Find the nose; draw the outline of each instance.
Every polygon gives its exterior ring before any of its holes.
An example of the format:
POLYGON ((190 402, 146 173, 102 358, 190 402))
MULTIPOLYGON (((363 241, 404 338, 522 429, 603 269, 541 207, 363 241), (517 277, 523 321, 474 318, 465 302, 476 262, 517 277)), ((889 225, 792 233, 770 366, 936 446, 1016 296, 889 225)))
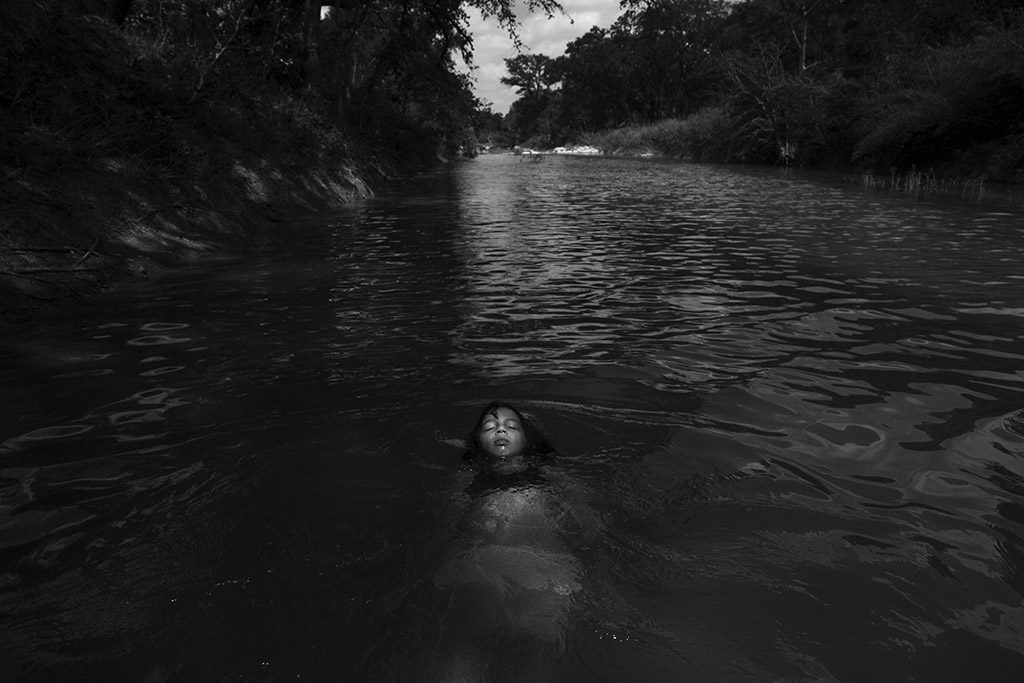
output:
POLYGON ((499 424, 496 429, 496 433, 507 433, 507 432, 506 428, 502 425, 499 424))

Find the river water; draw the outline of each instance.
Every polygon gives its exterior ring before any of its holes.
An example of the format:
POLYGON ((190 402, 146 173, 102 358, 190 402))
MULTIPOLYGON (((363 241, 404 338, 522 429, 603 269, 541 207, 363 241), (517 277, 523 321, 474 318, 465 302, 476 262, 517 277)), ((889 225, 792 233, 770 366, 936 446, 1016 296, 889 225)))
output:
POLYGON ((244 259, 212 260, 5 331, 0 335, 0 677, 4 680, 242 681, 257 680, 441 680, 447 673, 440 632, 460 633, 448 597, 463 578, 450 571, 460 516, 472 507, 458 446, 486 401, 505 398, 542 427, 559 451, 544 491, 573 509, 587 533, 566 533, 564 559, 531 560, 513 572, 500 552, 478 566, 514 593, 493 592, 495 613, 511 614, 511 596, 557 595, 558 605, 515 624, 492 619, 493 632, 468 634, 485 644, 479 679, 501 681, 1015 680, 1024 662, 1024 217, 1020 208, 890 195, 791 171, 563 156, 534 163, 496 155, 450 166, 328 216, 288 221, 256 239, 244 259))

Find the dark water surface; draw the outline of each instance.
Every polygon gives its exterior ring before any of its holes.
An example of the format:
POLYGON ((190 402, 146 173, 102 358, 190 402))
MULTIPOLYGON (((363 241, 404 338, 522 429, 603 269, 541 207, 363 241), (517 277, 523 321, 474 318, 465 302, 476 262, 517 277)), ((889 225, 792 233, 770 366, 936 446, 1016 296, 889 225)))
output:
MULTIPOLYGON (((498 681, 1018 680, 1024 657, 1024 213, 1014 209, 886 195, 785 172, 592 158, 551 158, 539 164, 490 156, 408 182, 399 190, 324 219, 293 221, 257 243, 247 259, 205 264, 0 335, 0 680, 236 681, 261 680, 436 680, 446 671, 439 632, 460 626, 446 596, 466 576, 450 570, 458 517, 473 504, 456 473, 463 438, 481 405, 494 397, 514 401, 536 418, 559 448, 559 493, 591 529, 565 540, 565 550, 494 568, 502 581, 546 584, 558 604, 511 629, 487 633, 485 678, 498 681)), ((488 554, 477 570, 510 561, 488 554)))

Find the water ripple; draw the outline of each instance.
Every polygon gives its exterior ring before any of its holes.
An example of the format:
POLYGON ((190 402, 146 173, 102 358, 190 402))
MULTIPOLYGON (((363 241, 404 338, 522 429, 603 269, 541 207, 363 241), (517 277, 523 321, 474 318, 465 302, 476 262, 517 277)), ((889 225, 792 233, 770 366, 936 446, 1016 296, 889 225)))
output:
POLYGON ((1016 255, 1024 251, 1019 212, 890 196, 783 170, 553 157, 538 165, 492 156, 427 174, 327 218, 285 222, 259 237, 247 259, 200 266, 109 297, 65 320, 8 335, 1 358, 0 545, 12 560, 0 575, 3 639, 77 674, 84 661, 164 660, 165 670, 114 668, 138 679, 225 677, 273 661, 281 677, 380 679, 405 657, 429 657, 444 597, 430 592, 431 560, 451 538, 444 477, 459 463, 459 445, 481 405, 496 397, 515 401, 544 427, 560 449, 557 465, 595 525, 578 552, 585 579, 565 644, 565 680, 585 680, 583 661, 659 679, 797 679, 932 678, 970 661, 970 655, 1020 657, 1024 585, 1024 281, 1016 255), (358 670, 340 652, 364 652, 382 668, 358 670), (849 652, 874 652, 870 672, 849 652), (195 666, 168 654, 199 651, 195 666))

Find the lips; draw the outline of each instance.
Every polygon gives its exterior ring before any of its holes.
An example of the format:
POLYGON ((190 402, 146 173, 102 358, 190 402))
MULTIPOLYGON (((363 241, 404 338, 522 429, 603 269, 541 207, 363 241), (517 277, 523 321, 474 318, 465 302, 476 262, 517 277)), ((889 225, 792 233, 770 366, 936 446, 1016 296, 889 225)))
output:
POLYGON ((493 445, 500 446, 507 446, 511 443, 508 439, 502 438, 498 438, 493 441, 493 445))

